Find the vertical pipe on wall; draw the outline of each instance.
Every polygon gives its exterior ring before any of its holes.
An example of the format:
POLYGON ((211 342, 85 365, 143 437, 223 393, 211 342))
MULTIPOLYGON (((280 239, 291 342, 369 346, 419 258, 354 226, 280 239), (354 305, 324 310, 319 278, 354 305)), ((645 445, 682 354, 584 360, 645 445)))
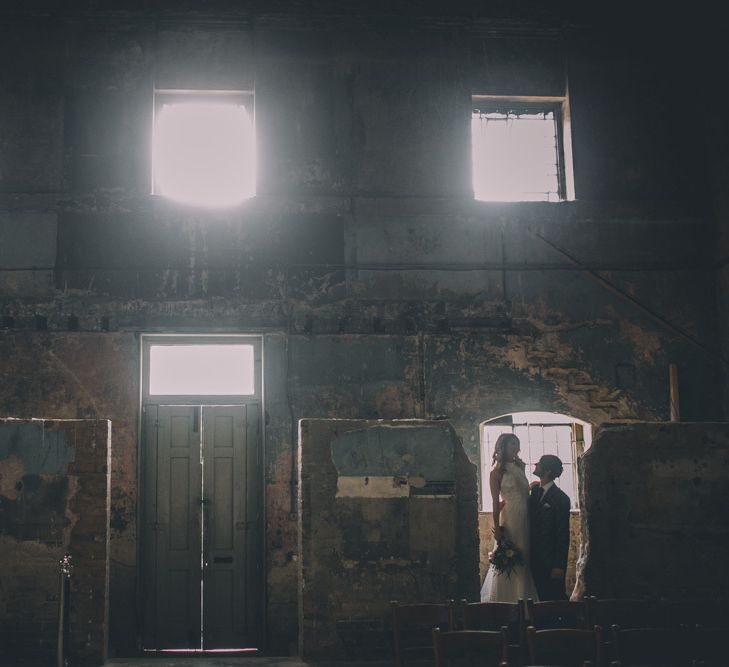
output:
POLYGON ((425 359, 424 338, 424 334, 421 330, 418 334, 418 358, 419 386, 418 417, 424 419, 429 417, 426 404, 426 378, 425 359))
POLYGON ((66 659, 66 649, 68 642, 69 633, 70 587, 70 579, 73 569, 71 554, 66 553, 59 563, 60 568, 59 573, 59 585, 60 589, 59 594, 59 614, 57 648, 57 667, 65 667, 69 664, 66 659))
POLYGON ((679 391, 678 378, 678 369, 676 363, 669 363, 669 386, 670 408, 670 422, 676 422, 680 421, 679 391))

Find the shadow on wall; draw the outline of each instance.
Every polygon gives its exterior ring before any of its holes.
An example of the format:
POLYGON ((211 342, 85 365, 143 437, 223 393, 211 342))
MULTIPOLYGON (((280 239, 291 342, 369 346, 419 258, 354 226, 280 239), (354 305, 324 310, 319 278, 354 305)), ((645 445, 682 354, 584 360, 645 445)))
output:
POLYGON ((580 463, 583 512, 583 554, 578 567, 576 592, 601 597, 636 597, 645 595, 670 599, 693 598, 715 598, 729 594, 729 571, 725 565, 729 556, 729 512, 729 478, 725 475, 729 461, 729 423, 668 423, 613 423, 602 426, 596 434, 593 445, 580 463), (660 554, 660 567, 656 567, 656 556, 660 554))

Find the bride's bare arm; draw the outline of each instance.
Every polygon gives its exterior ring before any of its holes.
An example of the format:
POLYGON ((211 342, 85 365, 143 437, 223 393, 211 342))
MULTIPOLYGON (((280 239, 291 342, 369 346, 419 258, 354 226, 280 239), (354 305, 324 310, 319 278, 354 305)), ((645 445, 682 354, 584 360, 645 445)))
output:
POLYGON ((495 466, 490 472, 489 481, 492 500, 493 527, 495 538, 498 543, 502 538, 502 530, 499 522, 502 505, 500 498, 501 483, 504 472, 495 466))

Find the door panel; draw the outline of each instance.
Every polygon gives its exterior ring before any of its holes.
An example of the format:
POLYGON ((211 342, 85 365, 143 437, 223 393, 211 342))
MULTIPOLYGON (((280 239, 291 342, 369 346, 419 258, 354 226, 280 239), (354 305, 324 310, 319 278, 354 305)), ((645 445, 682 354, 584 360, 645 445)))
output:
POLYGON ((260 557, 258 546, 259 532, 249 527, 260 522, 258 502, 251 503, 251 498, 258 498, 260 491, 258 464, 259 437, 258 426, 258 405, 253 404, 240 406, 203 406, 203 439, 204 485, 206 492, 206 521, 204 535, 204 623, 203 632, 205 649, 255 646, 258 639, 257 614, 260 604, 258 573, 260 557), (252 559, 255 563, 254 569, 249 565, 252 559))
POLYGON ((204 649, 259 646, 260 639, 262 550, 259 403, 233 406, 145 406, 144 494, 143 590, 145 614, 144 648, 201 648, 201 627, 204 649), (204 597, 201 606, 201 583, 204 597))
POLYGON ((199 406, 150 406, 146 411, 148 442, 151 456, 147 457, 147 477, 152 476, 154 483, 147 485, 152 494, 152 507, 148 508, 146 532, 151 533, 152 553, 146 562, 155 570, 144 579, 148 587, 154 582, 155 599, 145 605, 154 615, 154 630, 144 633, 152 639, 152 646, 156 648, 195 648, 200 646, 200 593, 201 583, 200 562, 201 538, 199 505, 201 496, 201 479, 199 425, 199 406))

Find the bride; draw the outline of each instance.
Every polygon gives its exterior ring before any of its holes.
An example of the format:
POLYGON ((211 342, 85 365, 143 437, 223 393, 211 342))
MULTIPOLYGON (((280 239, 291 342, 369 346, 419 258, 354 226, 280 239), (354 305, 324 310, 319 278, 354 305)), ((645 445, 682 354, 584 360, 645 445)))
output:
POLYGON ((508 539, 520 549, 525 564, 516 566, 508 575, 495 570, 493 565, 489 566, 481 592, 481 602, 515 602, 522 598, 538 599, 537 591, 532 576, 529 564, 529 528, 528 505, 530 486, 525 474, 525 465, 518 456, 520 442, 517 436, 511 433, 503 433, 497 438, 493 458, 494 464, 490 473, 489 481, 493 502, 493 519, 495 542, 494 548, 503 539, 508 539))

